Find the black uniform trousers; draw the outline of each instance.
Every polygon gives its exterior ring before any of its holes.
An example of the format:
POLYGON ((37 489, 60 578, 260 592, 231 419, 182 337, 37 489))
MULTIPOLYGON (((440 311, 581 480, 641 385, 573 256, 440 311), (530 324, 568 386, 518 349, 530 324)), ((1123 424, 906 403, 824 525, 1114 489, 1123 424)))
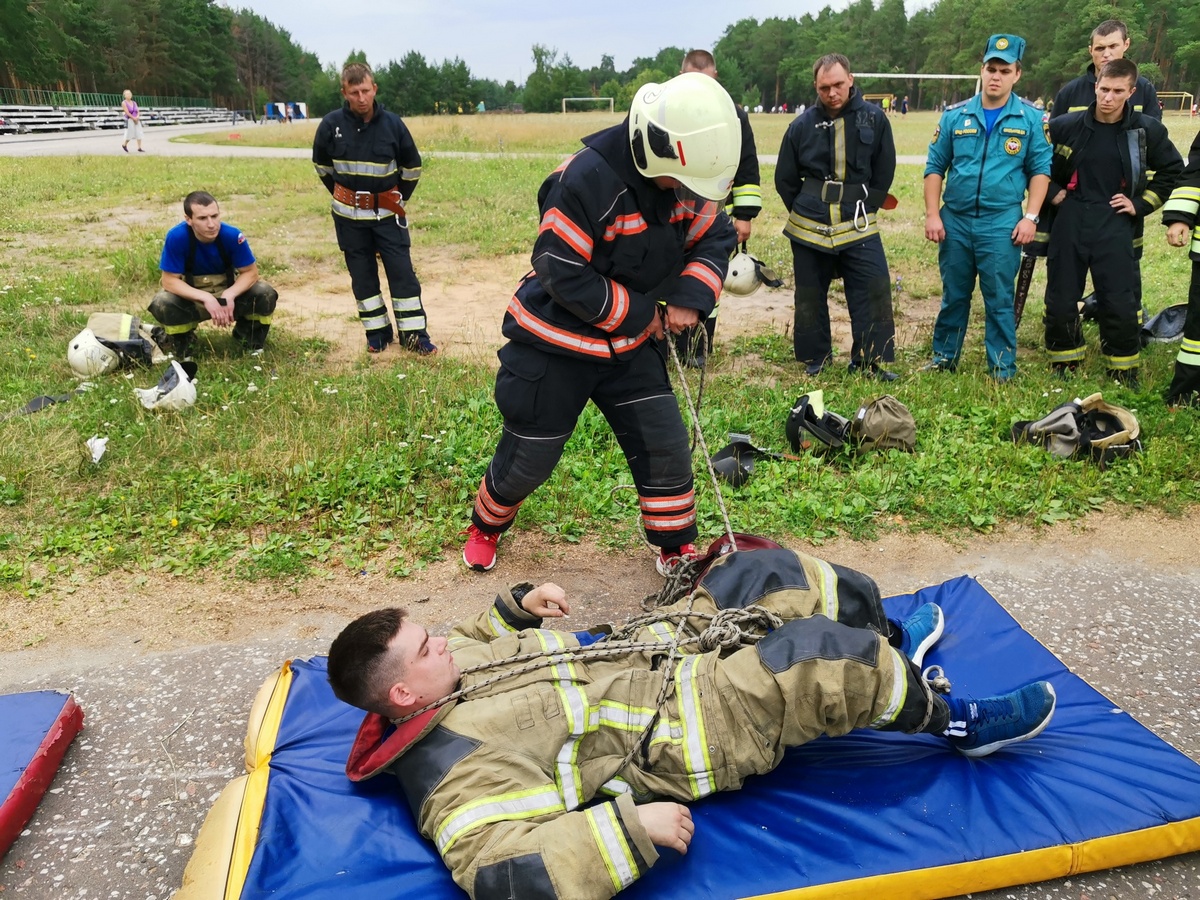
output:
POLYGON ((495 400, 504 420, 501 438, 480 487, 471 521, 484 532, 499 533, 509 529, 522 501, 551 476, 586 404, 592 400, 609 423, 625 455, 639 496, 648 541, 658 547, 676 547, 696 540, 694 485, 688 434, 668 378, 664 355, 665 347, 651 340, 617 363, 551 353, 532 345, 511 341, 499 350, 500 368, 496 379, 495 400))
MULTIPOLYGON (((170 350, 180 357, 188 355, 191 351, 197 325, 212 318, 203 305, 161 289, 153 298, 148 308, 150 314, 164 329, 171 342, 170 350)), ((260 279, 234 300, 234 319, 233 336, 251 350, 262 349, 265 344, 279 294, 270 284, 260 279)), ((230 284, 226 281, 221 283, 226 288, 230 284)))
POLYGON ((793 336, 795 359, 807 363, 825 363, 832 358, 831 329, 828 304, 829 286, 834 277, 841 275, 851 321, 852 339, 851 361, 860 364, 894 360, 894 327, 890 277, 880 235, 873 235, 867 239, 842 247, 835 253, 829 253, 796 241, 791 242, 795 283, 795 303, 793 336))
POLYGON ((1181 347, 1177 357, 1172 381, 1165 395, 1168 404, 1194 404, 1200 402, 1200 261, 1193 261, 1188 301, 1188 306, 1181 347))
POLYGON ((412 265, 410 253, 411 242, 406 219, 393 214, 377 220, 348 220, 335 214, 333 218, 339 247, 343 252, 359 314, 369 342, 374 349, 381 349, 393 340, 392 326, 383 302, 376 253, 382 262, 386 275, 398 332, 402 341, 412 341, 420 334, 426 334, 427 322, 421 299, 421 287, 412 265))
POLYGON ((1044 321, 1046 346, 1052 363, 1072 365, 1084 359, 1085 347, 1078 305, 1083 295, 1087 275, 1090 270, 1096 298, 1101 350, 1109 370, 1124 371, 1138 367, 1140 345, 1140 304, 1138 288, 1139 273, 1133 243, 1136 220, 1131 216, 1114 212, 1107 202, 1085 203, 1068 196, 1058 207, 1050 235, 1047 256, 1047 280, 1044 321))

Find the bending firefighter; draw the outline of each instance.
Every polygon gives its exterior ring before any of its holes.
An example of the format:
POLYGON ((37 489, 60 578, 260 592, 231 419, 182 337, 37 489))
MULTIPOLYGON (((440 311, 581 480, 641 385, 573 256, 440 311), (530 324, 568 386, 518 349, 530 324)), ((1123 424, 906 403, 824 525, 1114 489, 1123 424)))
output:
POLYGON ((660 550, 659 569, 693 553, 697 531, 689 438, 667 375, 663 334, 676 335, 704 320, 717 302, 735 241, 734 227, 719 206, 727 197, 740 156, 740 126, 732 100, 715 80, 696 72, 640 88, 625 122, 582 139, 585 146, 550 175, 538 193, 541 222, 532 254, 533 269, 520 282, 504 318, 495 397, 504 429, 477 493, 463 555, 467 566, 482 572, 495 566, 497 540, 511 525, 522 502, 551 476, 587 402, 594 402, 613 429, 634 478, 647 539, 660 550))
POLYGON ((719 558, 701 579, 693 595, 606 638, 544 630, 541 618, 563 616, 571 607, 559 586, 520 584, 498 596, 490 609, 453 628, 448 639, 431 635, 396 608, 371 612, 347 626, 330 647, 328 673, 337 697, 368 711, 351 751, 346 772, 355 781, 389 771, 397 777, 424 836, 434 842, 457 883, 476 900, 588 900, 612 897, 649 871, 663 846, 686 853, 695 828, 687 802, 741 786, 746 777, 775 769, 788 747, 862 728, 944 736, 947 749, 977 758, 1038 735, 1051 720, 1057 699, 1049 682, 1034 682, 1003 696, 984 699, 944 698, 923 681, 919 664, 944 631, 943 613, 936 604, 925 604, 903 623, 886 620, 875 582, 858 572, 779 548, 740 551, 719 558), (742 624, 745 647, 706 650, 694 639, 680 646, 676 638, 701 633, 715 614, 747 617, 742 624))

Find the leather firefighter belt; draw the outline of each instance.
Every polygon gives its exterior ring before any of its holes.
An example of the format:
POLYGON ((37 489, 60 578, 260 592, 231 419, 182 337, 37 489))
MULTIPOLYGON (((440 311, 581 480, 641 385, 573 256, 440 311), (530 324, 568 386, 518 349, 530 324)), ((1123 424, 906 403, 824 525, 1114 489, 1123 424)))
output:
POLYGON ((374 193, 367 191, 355 191, 340 184, 334 184, 333 198, 340 203, 360 209, 378 212, 382 210, 404 216, 405 211, 402 197, 398 189, 394 189, 379 193, 374 193))

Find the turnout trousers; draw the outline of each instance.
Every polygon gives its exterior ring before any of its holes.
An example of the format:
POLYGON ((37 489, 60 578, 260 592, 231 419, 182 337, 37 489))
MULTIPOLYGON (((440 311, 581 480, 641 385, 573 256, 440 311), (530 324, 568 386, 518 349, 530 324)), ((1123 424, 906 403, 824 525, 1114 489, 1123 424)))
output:
POLYGON ((1173 378, 1166 394, 1166 399, 1169 404, 1192 404, 1200 401, 1200 261, 1193 261, 1187 312, 1181 348, 1177 356, 1173 378))
POLYGON ((834 254, 792 240, 795 303, 793 336, 795 359, 807 363, 824 363, 832 358, 831 330, 828 303, 829 286, 834 277, 841 275, 851 322, 852 338, 851 361, 860 364, 892 361, 894 357, 894 327, 890 277, 881 239, 877 234, 864 240, 842 247, 834 254))
POLYGON ((714 677, 716 690, 700 692, 720 709, 706 731, 721 742, 726 764, 737 771, 727 786, 737 787, 747 775, 767 772, 779 763, 786 748, 806 743, 822 735, 838 736, 860 728, 941 734, 949 723, 948 709, 942 699, 931 696, 916 667, 889 642, 889 634, 899 637, 899 627, 886 620, 873 579, 850 568, 829 564, 825 582, 836 590, 795 590, 807 587, 805 574, 791 550, 766 550, 733 554, 709 570, 700 582, 721 610, 755 603, 785 618, 785 624, 752 647, 743 648, 716 662, 714 677))
POLYGON ((989 371, 994 378, 1004 380, 1016 375, 1016 328, 1014 312, 1014 285, 1020 262, 1020 249, 1012 243, 1011 235, 1022 214, 1018 206, 1010 216, 974 216, 957 214, 943 207, 941 216, 946 235, 938 250, 939 268, 943 285, 943 297, 934 327, 932 351, 933 362, 951 370, 958 364, 968 323, 971 300, 977 279, 983 299, 985 316, 985 346, 989 371))
POLYGON ((479 487, 471 520, 482 532, 499 533, 509 529, 523 500, 551 476, 587 402, 591 399, 609 423, 625 455, 638 494, 647 540, 657 547, 674 547, 693 542, 697 535, 693 478, 687 431, 667 376, 662 347, 650 341, 617 363, 549 353, 531 345, 509 341, 498 353, 501 365, 496 381, 495 400, 504 422, 498 446, 479 487))
POLYGON ((1131 216, 1115 213, 1107 203, 1085 203, 1069 197, 1060 204, 1050 235, 1047 256, 1047 281, 1045 303, 1045 340, 1051 364, 1074 365, 1085 359, 1085 347, 1078 305, 1083 296, 1086 277, 1090 270, 1096 298, 1101 351, 1108 371, 1134 370, 1139 366, 1141 314, 1138 286, 1139 273, 1133 243, 1135 220, 1131 216))
MULTIPOLYGON (((161 325, 171 340, 171 349, 179 356, 186 356, 192 346, 197 325, 212 318, 203 305, 161 289, 154 297, 148 307, 149 314, 161 325)), ((279 293, 269 284, 261 279, 234 300, 234 337, 253 351, 264 347, 279 293)), ((218 296, 229 285, 226 278, 216 279, 212 276, 196 276, 196 287, 218 296)))
POLYGON ((405 343, 414 341, 417 335, 426 334, 427 322, 421 298, 421 287, 412 265, 410 251, 411 242, 406 219, 395 215, 389 215, 376 221, 350 221, 334 214, 333 218, 339 247, 343 252, 359 314, 369 344, 375 349, 381 349, 393 340, 392 326, 383 300, 376 254, 381 261, 386 275, 399 338, 405 343))

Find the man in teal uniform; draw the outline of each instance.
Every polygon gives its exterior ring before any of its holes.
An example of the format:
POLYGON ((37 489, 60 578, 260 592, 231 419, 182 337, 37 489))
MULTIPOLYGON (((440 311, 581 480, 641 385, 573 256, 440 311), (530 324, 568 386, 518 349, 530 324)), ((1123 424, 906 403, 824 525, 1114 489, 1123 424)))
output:
POLYGON ((943 299, 934 328, 933 358, 924 370, 955 370, 960 357, 976 276, 984 299, 986 358, 991 376, 1005 382, 1016 374, 1016 326, 1013 307, 1015 278, 1020 264, 1020 248, 1033 240, 1048 187, 1052 150, 1038 111, 1012 93, 1019 78, 1025 41, 1018 36, 998 34, 989 38, 981 69, 982 92, 964 103, 946 109, 928 151, 924 182, 927 239, 939 244, 939 267, 943 282, 943 299), (1022 201, 1028 188, 1028 200, 1022 214, 1022 201))

